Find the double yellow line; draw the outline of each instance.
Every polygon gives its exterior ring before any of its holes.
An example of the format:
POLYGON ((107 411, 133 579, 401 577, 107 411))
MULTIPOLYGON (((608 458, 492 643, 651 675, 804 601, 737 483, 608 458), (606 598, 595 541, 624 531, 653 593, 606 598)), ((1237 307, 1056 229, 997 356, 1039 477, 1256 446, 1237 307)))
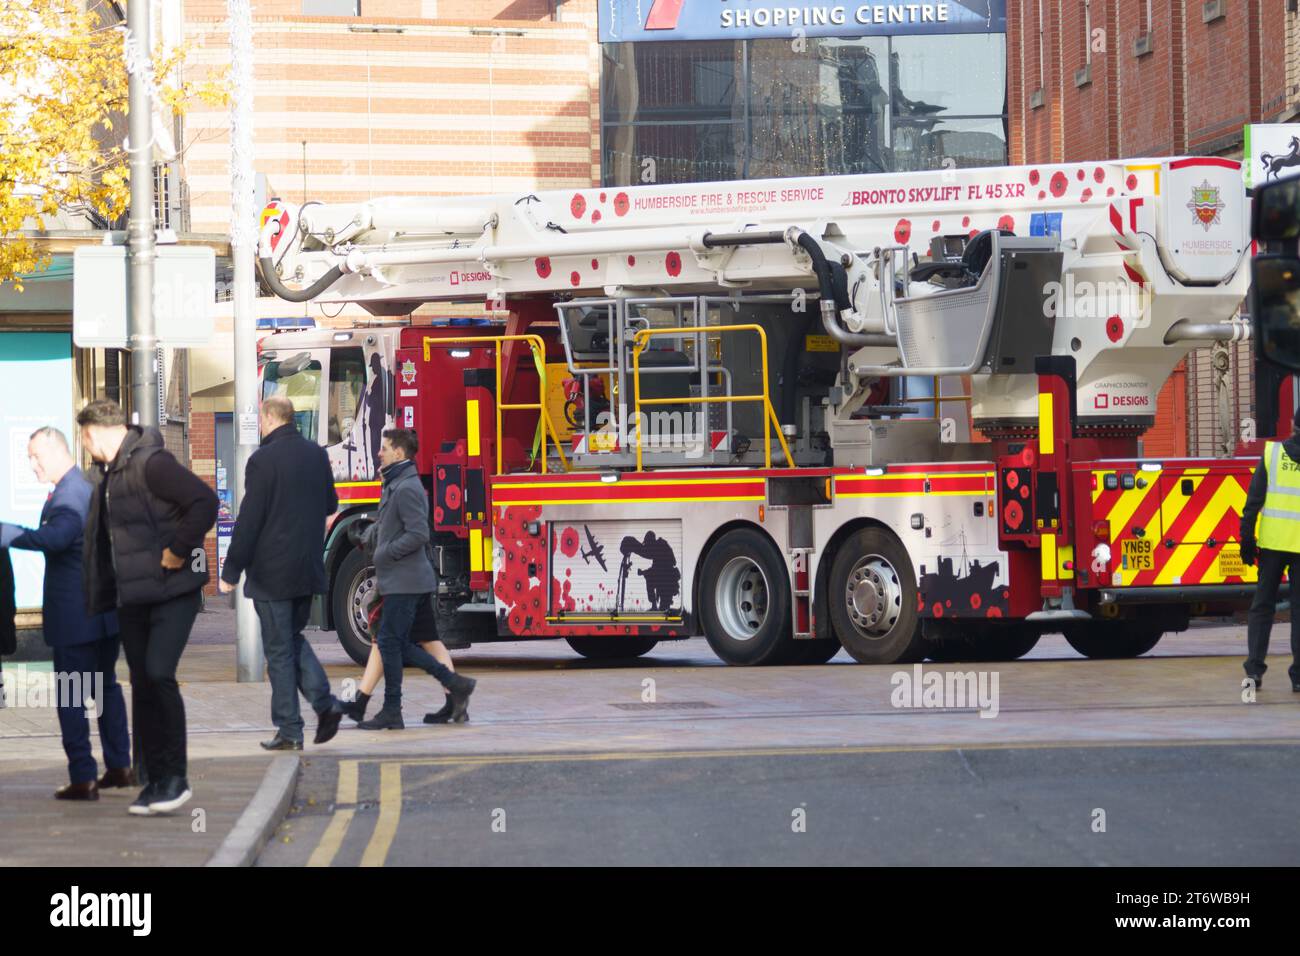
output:
MULTIPOLYGON (((328 867, 332 864, 343 842, 355 814, 359 788, 359 767, 361 760, 343 760, 339 762, 334 814, 306 865, 310 867, 328 867)), ((386 761, 380 763, 380 809, 373 833, 362 856, 360 865, 364 867, 378 867, 383 866, 396 834, 401 815, 402 789, 400 761, 386 761)))

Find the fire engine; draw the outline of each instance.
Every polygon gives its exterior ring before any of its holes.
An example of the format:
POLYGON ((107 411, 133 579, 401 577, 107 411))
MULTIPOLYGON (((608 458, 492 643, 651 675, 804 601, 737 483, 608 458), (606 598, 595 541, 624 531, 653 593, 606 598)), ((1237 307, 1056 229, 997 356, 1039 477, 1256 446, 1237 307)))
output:
POLYGON ((373 516, 380 489, 374 456, 384 427, 414 427, 421 442, 416 464, 429 489, 443 633, 452 642, 562 638, 586 657, 639 656, 660 642, 702 635, 729 664, 825 663, 842 647, 858 662, 1015 659, 1052 632, 1089 657, 1139 656, 1195 616, 1222 613, 1247 601, 1255 572, 1241 563, 1236 530, 1254 459, 1151 459, 1140 454, 1161 385, 1190 347, 1250 336, 1239 310, 1249 282, 1248 201, 1237 161, 1187 157, 856 176, 581 189, 500 196, 382 198, 358 204, 272 202, 264 212, 258 252, 262 281, 285 300, 358 304, 377 317, 405 317, 425 303, 482 303, 504 320, 407 324, 277 334, 262 341, 264 389, 294 398, 302 426, 330 448, 342 501, 326 545, 333 590, 323 614, 355 656, 365 653, 372 575, 346 529, 373 516))

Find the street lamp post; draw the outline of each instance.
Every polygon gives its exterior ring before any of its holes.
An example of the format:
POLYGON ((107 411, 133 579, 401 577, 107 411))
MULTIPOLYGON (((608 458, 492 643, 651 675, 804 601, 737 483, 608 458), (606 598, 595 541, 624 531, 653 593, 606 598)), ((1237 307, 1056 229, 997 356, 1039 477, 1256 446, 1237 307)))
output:
POLYGON ((151 0, 128 0, 128 142, 130 182, 130 202, 128 220, 128 343, 131 353, 131 406, 134 422, 144 428, 159 425, 159 365, 153 301, 155 250, 153 167, 153 115, 151 87, 151 0))
MULTIPOLYGON (((233 261, 233 288, 235 436, 234 500, 237 517, 243 502, 247 462, 259 443, 258 414, 254 259, 258 233, 255 207, 252 138, 253 71, 252 54, 252 24, 249 0, 227 0, 231 54, 231 165, 232 199, 231 246, 233 261)), ((252 682, 264 680, 259 623, 251 601, 236 589, 237 681, 252 682)))

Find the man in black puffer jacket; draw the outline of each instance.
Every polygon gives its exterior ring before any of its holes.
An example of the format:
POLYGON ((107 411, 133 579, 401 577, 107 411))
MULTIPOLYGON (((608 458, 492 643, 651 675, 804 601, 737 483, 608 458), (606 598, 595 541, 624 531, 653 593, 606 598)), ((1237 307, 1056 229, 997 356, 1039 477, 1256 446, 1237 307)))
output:
POLYGON ((172 812, 191 798, 187 772, 185 711, 175 673, 201 603, 201 589, 209 581, 203 539, 215 522, 218 504, 214 491, 167 452, 158 429, 126 425, 123 410, 113 401, 95 400, 77 416, 84 446, 99 467, 85 532, 83 570, 88 613, 96 614, 117 608, 122 642, 131 676, 133 722, 150 782, 128 810, 138 816, 172 812))

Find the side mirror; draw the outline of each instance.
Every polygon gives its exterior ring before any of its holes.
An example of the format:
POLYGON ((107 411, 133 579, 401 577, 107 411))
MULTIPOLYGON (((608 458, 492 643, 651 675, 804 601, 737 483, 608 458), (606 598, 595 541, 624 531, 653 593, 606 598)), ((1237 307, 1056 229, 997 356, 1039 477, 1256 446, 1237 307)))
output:
POLYGON ((1294 241, 1300 238, 1300 177, 1292 177, 1266 183, 1253 189, 1252 218, 1252 238, 1260 242, 1281 241, 1294 241))
POLYGON ((1279 367, 1292 372, 1300 372, 1300 260, 1292 255, 1258 255, 1252 262, 1252 284, 1250 296, 1250 312, 1254 320, 1257 356, 1279 367))

